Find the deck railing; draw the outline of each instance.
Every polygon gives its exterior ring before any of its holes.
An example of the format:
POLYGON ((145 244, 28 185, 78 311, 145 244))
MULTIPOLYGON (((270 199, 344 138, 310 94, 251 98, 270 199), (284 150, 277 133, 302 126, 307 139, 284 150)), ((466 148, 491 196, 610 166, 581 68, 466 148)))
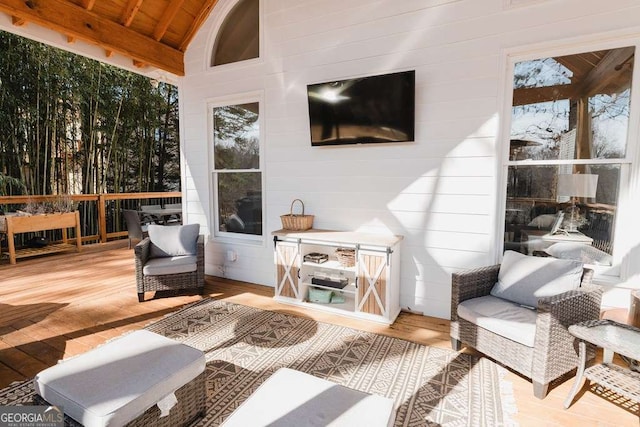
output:
MULTIPOLYGON (((70 198, 77 204, 80 215, 82 242, 87 243, 98 242, 102 243, 115 239, 127 236, 126 226, 122 213, 123 209, 139 210, 141 205, 181 203, 182 192, 146 192, 141 193, 92 194, 82 195, 64 195, 65 198, 70 198)), ((59 199, 60 195, 33 195, 29 196, 0 196, 0 209, 5 212, 12 212, 24 208, 27 203, 53 202, 59 199)), ((46 233, 51 240, 57 240, 59 231, 53 230, 46 233)), ((32 233, 24 233, 17 244, 25 243, 32 233)), ((76 237, 71 233, 69 237, 76 237)))

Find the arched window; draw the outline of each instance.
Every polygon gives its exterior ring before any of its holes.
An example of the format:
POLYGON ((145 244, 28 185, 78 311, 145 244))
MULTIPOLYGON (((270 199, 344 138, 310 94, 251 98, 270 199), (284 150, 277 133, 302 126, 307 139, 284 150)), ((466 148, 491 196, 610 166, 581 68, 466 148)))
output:
POLYGON ((242 61, 259 57, 259 0, 240 0, 226 17, 218 32, 212 53, 210 66, 215 66, 242 61))

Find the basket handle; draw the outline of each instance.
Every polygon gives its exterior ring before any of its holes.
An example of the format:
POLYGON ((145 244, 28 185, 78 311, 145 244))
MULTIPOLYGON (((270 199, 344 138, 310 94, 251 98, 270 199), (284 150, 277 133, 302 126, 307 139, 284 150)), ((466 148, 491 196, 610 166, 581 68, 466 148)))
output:
POLYGON ((290 215, 294 215, 293 212, 293 208, 296 201, 300 202, 300 203, 302 207, 302 211, 301 215, 304 215, 304 203, 299 199, 294 199, 291 205, 290 210, 290 215))

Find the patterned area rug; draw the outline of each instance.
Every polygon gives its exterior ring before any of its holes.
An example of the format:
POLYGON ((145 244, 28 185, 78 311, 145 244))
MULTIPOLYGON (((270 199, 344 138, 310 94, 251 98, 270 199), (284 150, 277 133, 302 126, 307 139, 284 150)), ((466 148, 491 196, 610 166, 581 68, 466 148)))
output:
MULTIPOLYGON (((184 308, 150 325, 146 329, 162 334, 202 350, 206 353, 208 408, 206 416, 198 426, 218 426, 264 381, 280 367, 289 367, 355 389, 394 398, 397 410, 395 426, 510 426, 514 424, 510 417, 515 408, 510 385, 502 380, 503 369, 487 359, 339 326, 321 323, 307 318, 261 310, 241 305, 206 299, 184 308)), ((33 391, 30 380, 0 390, 0 405, 30 404, 33 391)))

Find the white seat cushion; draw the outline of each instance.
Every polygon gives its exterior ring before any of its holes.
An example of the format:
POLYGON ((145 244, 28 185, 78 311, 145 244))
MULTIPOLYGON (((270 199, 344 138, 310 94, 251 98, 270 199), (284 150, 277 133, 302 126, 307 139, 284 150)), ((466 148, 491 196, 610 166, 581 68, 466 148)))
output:
POLYGON ((165 257, 157 258, 150 258, 145 264, 143 268, 143 274, 147 276, 177 274, 197 271, 197 256, 186 255, 184 256, 165 257))
POLYGON ((463 301, 458 306, 457 313, 459 317, 468 321, 482 328, 515 341, 529 347, 533 347, 535 338, 536 322, 537 311, 503 299, 489 295, 463 301))
POLYGON ((48 402, 57 406, 62 406, 65 413, 87 427, 119 426, 135 419, 163 398, 190 382, 205 370, 205 357, 201 351, 165 337, 145 330, 140 330, 126 335, 81 355, 64 361, 39 373, 34 380, 35 391, 48 402))
POLYGON ((226 427, 239 427, 276 426, 283 427, 342 426, 346 427, 361 426, 373 427, 377 426, 384 427, 393 425, 395 418, 394 403, 392 399, 351 389, 305 373, 282 367, 270 377, 222 424, 226 427))

